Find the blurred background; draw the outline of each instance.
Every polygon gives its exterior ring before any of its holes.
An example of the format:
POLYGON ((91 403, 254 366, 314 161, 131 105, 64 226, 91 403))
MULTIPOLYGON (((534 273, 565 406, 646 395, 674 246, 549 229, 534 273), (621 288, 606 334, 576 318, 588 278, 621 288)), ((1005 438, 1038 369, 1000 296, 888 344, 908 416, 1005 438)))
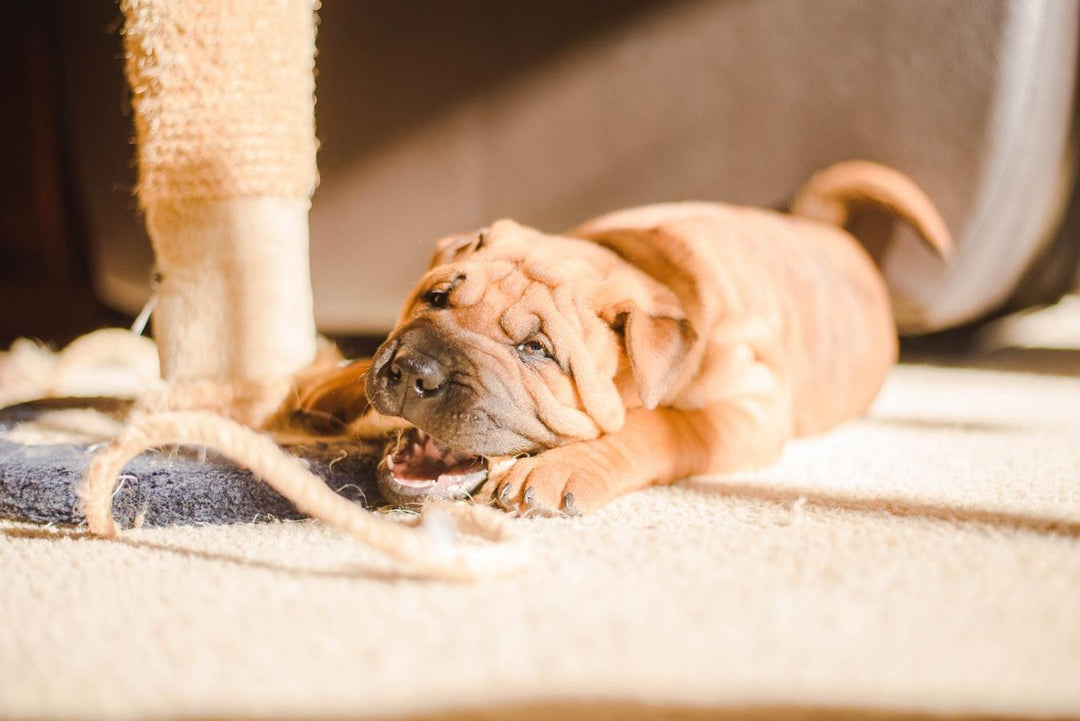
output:
MULTIPOLYGON (((325 0, 321 13, 317 83, 321 184, 311 205, 312 261, 317 320, 324 333, 371 339, 389 330, 405 293, 424 267, 434 238, 506 216, 554 232, 618 207, 668 200, 709 199, 781 208, 811 173, 835 161, 858 157, 884 162, 912 176, 938 205, 959 241, 960 254, 948 269, 931 259, 900 227, 871 216, 855 219, 858 234, 876 248, 896 234, 884 261, 904 332, 917 335, 965 325, 1010 309, 1052 302, 1076 285, 1080 211, 1076 182, 1077 0, 826 0, 621 0, 505 2, 498 0, 325 0)), ((22 335, 62 342, 104 323, 128 323, 148 299, 151 255, 135 199, 131 115, 123 73, 120 11, 113 0, 14 2, 0 4, 5 37, 0 46, 0 132, 0 348, 22 335)))

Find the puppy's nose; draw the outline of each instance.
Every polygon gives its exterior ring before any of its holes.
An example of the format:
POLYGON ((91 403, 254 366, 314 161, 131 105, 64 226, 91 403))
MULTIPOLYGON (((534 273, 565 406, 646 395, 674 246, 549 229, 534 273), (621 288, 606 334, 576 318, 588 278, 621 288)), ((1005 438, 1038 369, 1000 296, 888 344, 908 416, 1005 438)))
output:
POLYGON ((430 398, 438 395, 446 386, 448 374, 443 364, 433 357, 409 347, 400 347, 389 365, 388 375, 391 382, 395 384, 402 384, 421 398, 430 398))

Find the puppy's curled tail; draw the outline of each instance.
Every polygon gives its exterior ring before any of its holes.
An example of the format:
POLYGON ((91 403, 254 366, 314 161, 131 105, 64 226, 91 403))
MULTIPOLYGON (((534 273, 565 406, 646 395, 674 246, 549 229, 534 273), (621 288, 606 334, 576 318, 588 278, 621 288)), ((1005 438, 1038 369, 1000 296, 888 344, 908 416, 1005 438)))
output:
POLYGON ((945 260, 953 253, 953 241, 947 225, 929 198, 910 178, 895 170, 870 161, 852 160, 832 165, 813 175, 792 203, 792 214, 839 226, 845 225, 853 208, 862 205, 877 206, 903 219, 918 231, 928 247, 945 260))

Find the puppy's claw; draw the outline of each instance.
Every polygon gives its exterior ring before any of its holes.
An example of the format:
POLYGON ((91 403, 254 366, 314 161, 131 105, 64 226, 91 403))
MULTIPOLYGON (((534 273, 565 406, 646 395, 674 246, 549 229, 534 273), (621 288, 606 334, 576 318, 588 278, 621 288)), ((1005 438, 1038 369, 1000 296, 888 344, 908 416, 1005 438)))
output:
POLYGON ((498 503, 505 509, 510 511, 513 507, 513 503, 512 498, 514 489, 512 485, 508 483, 501 485, 498 491, 497 496, 498 503))
POLYGON ((575 505, 574 498, 572 493, 566 493, 563 498, 562 506, 565 514, 569 516, 576 516, 580 514, 579 510, 575 505))
POLYGON ((530 487, 525 490, 523 497, 523 502, 527 510, 533 509, 535 505, 535 488, 530 487))

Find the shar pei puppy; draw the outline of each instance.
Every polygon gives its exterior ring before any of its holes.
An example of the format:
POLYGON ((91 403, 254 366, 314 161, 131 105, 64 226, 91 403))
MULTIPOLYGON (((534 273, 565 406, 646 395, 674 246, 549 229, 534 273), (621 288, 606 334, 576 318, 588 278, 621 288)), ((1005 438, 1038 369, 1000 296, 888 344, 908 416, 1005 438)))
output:
POLYGON ((822 432, 867 410, 897 356, 898 345, 888 290, 876 263, 844 226, 852 209, 871 204, 910 223, 933 251, 946 256, 952 245, 947 227, 929 199, 906 176, 877 164, 850 160, 817 173, 794 201, 791 214, 706 202, 670 203, 622 210, 594 219, 564 234, 550 235, 508 220, 439 241, 429 269, 408 296, 399 323, 372 359, 323 376, 301 393, 301 406, 369 433, 391 420, 404 429, 385 461, 385 478, 398 498, 473 493, 486 477, 483 494, 508 510, 588 512, 626 492, 687 477, 758 468, 776 461, 788 438, 822 432))

